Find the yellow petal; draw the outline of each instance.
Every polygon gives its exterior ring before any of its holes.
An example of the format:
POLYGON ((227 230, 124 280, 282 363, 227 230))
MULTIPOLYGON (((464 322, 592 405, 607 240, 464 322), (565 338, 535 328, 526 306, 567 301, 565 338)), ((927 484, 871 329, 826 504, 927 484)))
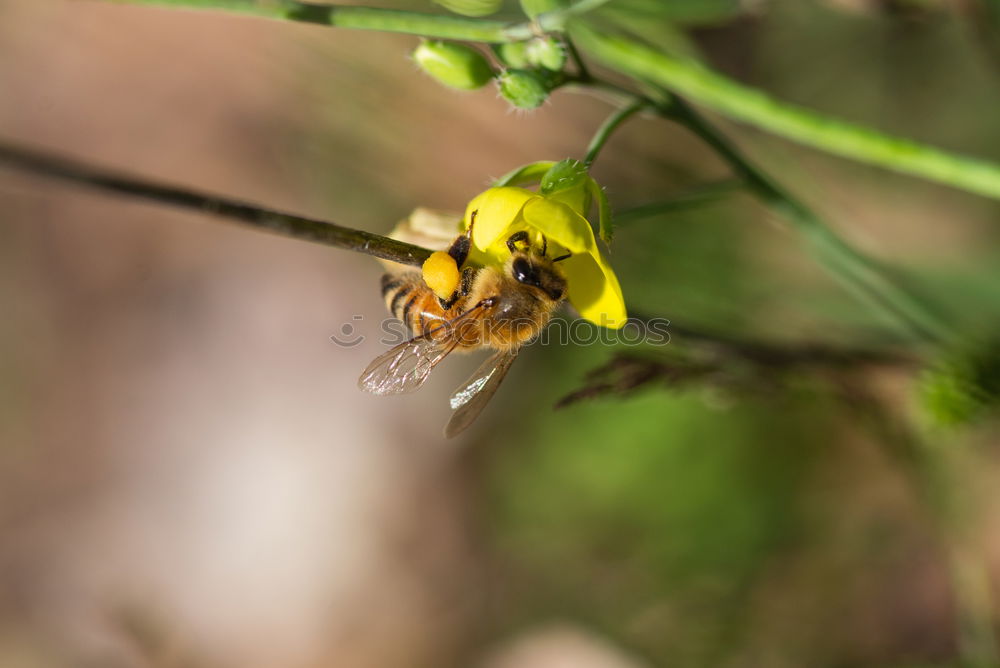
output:
POLYGON ((589 253, 596 252, 595 238, 590 223, 581 215, 565 204, 545 198, 538 197, 527 202, 523 207, 522 216, 527 226, 536 229, 547 237, 574 253, 589 253))
POLYGON ((568 299, 582 317, 598 325, 618 330, 626 324, 627 312, 619 283, 614 272, 601 254, 597 252, 573 255, 561 264, 567 278, 568 290, 568 299))
POLYGON ((515 221, 527 202, 533 199, 540 199, 536 192, 516 187, 499 187, 486 190, 471 201, 467 207, 464 222, 467 230, 473 210, 477 212, 472 241, 477 248, 484 250, 499 240, 515 221))

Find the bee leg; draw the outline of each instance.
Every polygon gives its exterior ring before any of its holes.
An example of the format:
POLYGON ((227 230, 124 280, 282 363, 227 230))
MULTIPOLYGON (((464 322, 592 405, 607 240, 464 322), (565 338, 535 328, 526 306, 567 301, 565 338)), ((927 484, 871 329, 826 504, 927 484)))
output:
POLYGON ((516 244, 520 242, 529 242, 529 236, 527 230, 522 230, 515 233, 508 238, 506 244, 512 254, 516 252, 516 244))
POLYGON ((467 235, 460 236, 452 243, 447 252, 455 261, 457 266, 461 267, 468 257, 471 247, 471 240, 467 235))
POLYGON ((467 296, 471 290, 474 279, 477 271, 471 267, 467 267, 462 274, 459 290, 461 296, 467 296))
POLYGON ((457 266, 461 268, 468 256, 471 249, 471 236, 478 210, 472 212, 468 230, 462 235, 455 239, 449 248, 447 252, 455 261, 457 266))

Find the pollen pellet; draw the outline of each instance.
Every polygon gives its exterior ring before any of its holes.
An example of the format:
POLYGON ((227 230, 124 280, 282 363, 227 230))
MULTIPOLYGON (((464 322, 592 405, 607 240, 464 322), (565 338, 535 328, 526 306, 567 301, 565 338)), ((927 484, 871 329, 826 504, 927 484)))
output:
POLYGON ((440 299, 447 299, 453 294, 459 283, 460 275, 456 262, 446 251, 436 251, 422 264, 422 271, 424 282, 440 299))

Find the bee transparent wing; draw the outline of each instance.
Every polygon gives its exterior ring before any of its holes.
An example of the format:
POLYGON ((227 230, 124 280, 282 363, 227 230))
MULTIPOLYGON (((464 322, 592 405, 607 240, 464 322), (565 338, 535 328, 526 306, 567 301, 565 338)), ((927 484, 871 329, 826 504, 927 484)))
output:
POLYGON ((359 379, 358 384, 361 389, 376 395, 388 395, 409 393, 418 390, 429 376, 434 367, 448 355, 456 347, 456 342, 449 340, 435 340, 426 334, 412 339, 396 346, 379 356, 364 370, 359 379))
POLYGON ((499 352, 487 359, 453 395, 450 400, 451 407, 455 411, 445 428, 445 436, 451 438, 467 428, 478 416, 497 390, 517 355, 517 350, 508 352, 499 352))
POLYGON ((464 321, 474 316, 484 306, 482 302, 453 319, 443 323, 433 330, 396 346, 376 358, 363 372, 359 378, 358 384, 361 389, 376 395, 387 395, 411 393, 419 389, 429 376, 434 367, 457 347, 460 340, 446 332, 443 336, 433 337, 439 330, 446 329, 454 330, 464 321))

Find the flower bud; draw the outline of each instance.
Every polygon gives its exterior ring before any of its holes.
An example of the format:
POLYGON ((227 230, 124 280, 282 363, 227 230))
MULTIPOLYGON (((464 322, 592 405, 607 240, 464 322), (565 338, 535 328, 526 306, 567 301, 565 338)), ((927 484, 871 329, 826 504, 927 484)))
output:
POLYGON ((543 176, 540 182, 540 193, 547 194, 570 188, 586 186, 589 175, 587 170, 583 163, 574 159, 565 159, 553 165, 543 176))
POLYGON ((548 96, 548 90, 541 78, 531 71, 514 69, 504 71, 497 79, 498 87, 502 96, 515 107, 523 109, 534 109, 544 103, 548 96))
POLYGON ((486 16, 495 13, 501 8, 502 0, 434 0, 435 3, 451 11, 465 16, 476 17, 486 16))
POLYGON ((533 65, 553 71, 561 71, 566 63, 566 53, 562 44, 551 37, 540 37, 529 42, 526 47, 527 60, 533 65))
POLYGON ((473 48, 457 43, 437 41, 425 41, 418 46, 413 53, 413 59, 422 70, 441 83, 452 88, 464 90, 474 90, 482 87, 493 77, 492 69, 483 55, 473 48))
POLYGON ((530 18, 534 19, 539 15, 548 12, 563 9, 570 5, 569 0, 520 0, 521 7, 525 14, 530 18))
POLYGON ((527 42, 515 42, 503 43, 494 46, 494 51, 497 56, 503 63, 509 67, 517 69, 524 69, 530 67, 531 63, 529 61, 527 53, 527 42))

